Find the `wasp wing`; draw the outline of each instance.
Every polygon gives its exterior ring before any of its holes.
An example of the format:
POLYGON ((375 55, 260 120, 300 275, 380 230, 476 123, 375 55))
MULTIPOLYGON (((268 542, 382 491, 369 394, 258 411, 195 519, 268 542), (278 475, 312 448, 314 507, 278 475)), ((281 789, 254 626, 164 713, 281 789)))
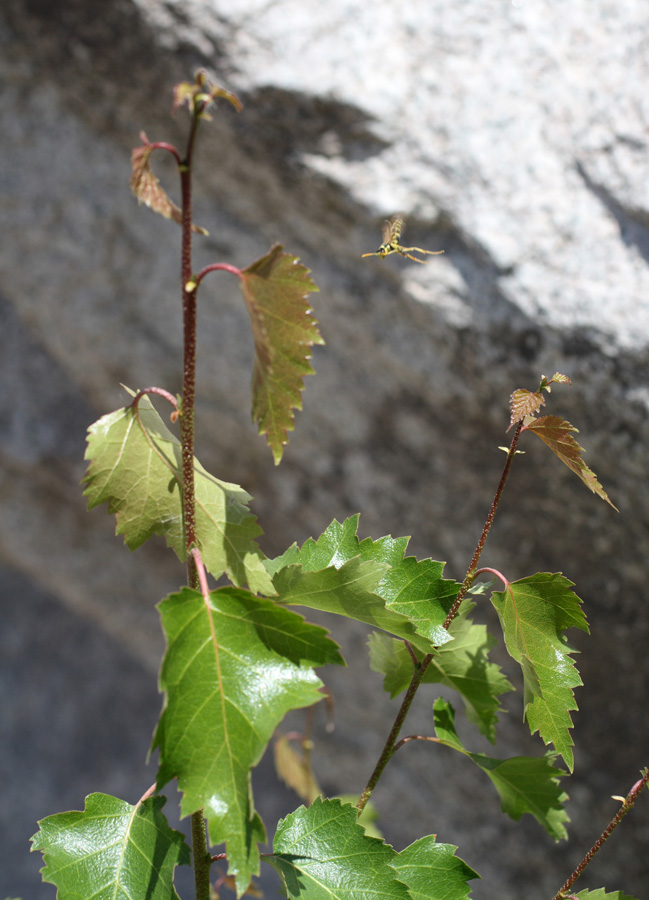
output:
POLYGON ((398 243, 400 237, 405 230, 405 222, 402 214, 398 213, 391 218, 390 223, 390 231, 389 238, 390 242, 398 243))

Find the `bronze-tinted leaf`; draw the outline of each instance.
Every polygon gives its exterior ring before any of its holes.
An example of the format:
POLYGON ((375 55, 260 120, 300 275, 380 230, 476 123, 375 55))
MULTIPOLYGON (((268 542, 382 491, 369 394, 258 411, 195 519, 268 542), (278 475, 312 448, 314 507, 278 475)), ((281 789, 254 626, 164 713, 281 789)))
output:
POLYGON ((571 435, 579 431, 567 421, 557 416, 545 416, 534 420, 524 426, 523 430, 531 431, 541 438, 567 467, 579 477, 589 489, 608 503, 617 511, 617 507, 613 504, 599 482, 595 474, 585 463, 581 456, 584 450, 571 435))
POLYGON ((545 400, 541 391, 533 392, 523 389, 518 389, 513 392, 510 397, 510 428, 515 424, 523 419, 536 413, 545 402, 545 400))
MULTIPOLYGON (((132 151, 131 158, 132 172, 130 182, 130 189, 139 201, 164 217, 182 225, 182 211, 169 197, 162 187, 157 177, 153 172, 150 165, 150 157, 155 147, 146 140, 146 135, 142 134, 143 144, 132 151)), ((192 224, 192 231, 204 235, 208 234, 207 230, 199 226, 192 224)))
POLYGON ((310 362, 312 345, 324 343, 308 300, 308 293, 319 290, 310 277, 308 269, 295 257, 283 252, 283 247, 276 243, 269 252, 241 272, 241 288, 250 317, 255 349, 255 357, 252 380, 252 414, 261 434, 265 434, 277 464, 281 459, 284 447, 288 440, 287 432, 294 429, 294 410, 302 408, 303 377, 314 372, 310 362))

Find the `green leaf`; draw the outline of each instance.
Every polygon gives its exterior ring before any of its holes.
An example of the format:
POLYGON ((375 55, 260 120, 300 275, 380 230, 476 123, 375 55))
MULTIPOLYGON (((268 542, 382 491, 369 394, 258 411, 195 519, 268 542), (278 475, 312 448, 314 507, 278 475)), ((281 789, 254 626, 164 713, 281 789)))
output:
MULTIPOLYGON (((379 813, 370 798, 365 804, 361 813, 357 818, 357 823, 363 827, 367 836, 377 838, 383 841, 383 835, 378 827, 379 813)), ((351 804, 355 808, 360 798, 360 794, 341 794, 338 798, 344 804, 351 804)))
POLYGON ((456 582, 442 578, 443 564, 428 560, 418 561, 413 557, 404 558, 409 538, 384 537, 375 541, 370 538, 360 541, 357 536, 359 516, 355 515, 340 523, 334 520, 316 541, 310 538, 299 549, 295 544, 280 557, 265 561, 280 602, 313 608, 346 616, 361 621, 408 640, 426 653, 452 639, 443 624, 459 588, 456 582))
POLYGON ((568 837, 564 823, 570 820, 562 805, 569 797, 560 788, 559 779, 566 774, 552 766, 552 758, 548 756, 539 759, 524 757, 514 757, 504 760, 496 759, 467 751, 456 732, 453 707, 440 697, 434 704, 435 728, 439 742, 467 756, 490 778, 500 797, 502 810, 517 822, 525 812, 531 814, 555 841, 568 837))
POLYGON ((398 856, 391 846, 378 839, 366 835, 364 829, 356 821, 356 809, 338 799, 318 799, 308 808, 301 807, 279 822, 273 845, 273 854, 265 858, 280 873, 288 897, 303 900, 378 900, 409 900, 408 889, 399 881, 393 865, 398 856))
POLYGON ((308 706, 322 699, 321 682, 312 671, 312 664, 341 663, 336 645, 327 637, 324 629, 305 623, 301 616, 237 588, 224 588, 211 592, 208 604, 201 594, 186 587, 158 604, 168 645, 160 674, 160 687, 166 694, 163 711, 154 737, 152 749, 160 748, 159 786, 176 777, 183 795, 181 809, 184 816, 203 808, 208 821, 210 840, 214 845, 226 841, 230 874, 234 874, 240 894, 260 867, 257 843, 266 839, 263 824, 253 808, 250 784, 250 769, 258 763, 277 725, 289 710, 308 706))
POLYGON ((287 566, 298 564, 306 571, 318 571, 330 566, 339 566, 359 556, 366 562, 373 561, 377 562, 377 572, 384 574, 388 567, 402 559, 408 544, 409 538, 405 537, 394 539, 390 535, 375 541, 368 538, 361 542, 358 538, 357 533, 360 516, 356 514, 348 518, 341 524, 335 519, 317 540, 309 537, 300 549, 295 543, 280 556, 272 560, 264 561, 267 568, 273 576, 287 566))
POLYGON ((572 436, 572 433, 578 433, 578 429, 571 425, 568 421, 555 416, 545 416, 538 418, 532 418, 529 422, 526 420, 522 430, 530 431, 540 437, 562 462, 582 480, 587 487, 605 501, 614 509, 618 511, 599 482, 595 474, 586 464, 580 455, 585 451, 572 436))
POLYGON ((412 900, 462 900, 469 897, 471 890, 466 881, 481 877, 462 860, 454 855, 458 847, 447 844, 437 844, 435 835, 430 835, 422 838, 400 852, 396 861, 391 864, 396 870, 400 879, 408 888, 412 900))
MULTIPOLYGON (((138 403, 139 418, 133 406, 118 410, 103 417, 90 427, 86 455, 90 462, 84 481, 89 509, 107 501, 109 513, 116 514, 116 534, 123 534, 129 549, 134 550, 154 534, 163 535, 183 563, 186 558, 183 520, 181 444, 160 418, 147 396, 142 396, 138 403)), ((209 474, 195 458, 196 528, 199 548, 206 568, 218 579, 224 572, 238 586, 248 585, 251 590, 267 594, 275 592, 262 562, 263 554, 254 541, 262 532, 247 506, 250 496, 240 486, 223 482, 209 474)))
POLYGON ((566 642, 563 631, 570 627, 577 627, 588 632, 586 619, 580 605, 582 601, 572 592, 573 583, 560 574, 541 573, 512 583, 505 592, 493 594, 491 600, 500 617, 508 653, 521 665, 524 681, 524 715, 533 735, 537 730, 546 745, 552 743, 572 772, 574 765, 570 730, 573 724, 569 711, 577 709, 573 689, 582 683, 570 654, 574 652, 566 642))
MULTIPOLYGON (((393 698, 407 688, 414 674, 413 659, 402 640, 393 638, 380 632, 373 632, 369 635, 368 642, 370 668, 374 671, 383 676, 383 689, 393 698)), ((421 654, 417 654, 418 662, 422 658, 421 654)))
POLYGON ((445 564, 428 559, 419 561, 414 557, 407 557, 393 560, 390 568, 378 586, 377 593, 385 599, 388 607, 392 610, 406 616, 415 627, 418 635, 425 637, 434 646, 439 646, 448 642, 450 632, 442 627, 460 587, 454 580, 444 579, 442 575, 445 564))
POLYGON ((604 888, 592 890, 584 890, 574 895, 579 900, 635 900, 637 899, 621 891, 606 892, 604 888))
POLYGON ((128 900, 146 895, 147 900, 177 900, 178 896, 173 886, 174 866, 189 864, 190 852, 182 834, 170 828, 161 810, 167 799, 161 796, 152 797, 134 806, 106 794, 94 793, 86 797, 85 810, 62 813, 50 816, 39 822, 40 830, 32 839, 34 849, 43 852, 45 866, 42 871, 43 880, 57 885, 57 900, 77 900, 91 897, 95 900, 128 900))
POLYGON ((294 409, 302 410, 303 377, 314 373, 310 362, 312 345, 324 343, 308 301, 308 293, 319 290, 309 276, 309 270, 295 257, 283 252, 283 247, 277 243, 267 253, 241 272, 240 279, 242 293, 250 317, 255 349, 255 357, 252 380, 252 414, 261 435, 265 434, 277 465, 280 461, 288 438, 287 432, 294 429, 294 409))
MULTIPOLYGON (((481 733, 493 743, 495 739, 495 728, 501 707, 498 697, 514 689, 498 665, 488 660, 489 651, 496 643, 496 639, 488 633, 485 626, 473 623, 469 615, 475 604, 465 600, 450 627, 449 632, 453 640, 436 650, 433 658, 423 677, 422 683, 439 683, 456 690, 463 699, 468 719, 478 727, 481 733)), ((376 633, 370 636, 370 664, 373 670, 384 675, 384 689, 394 697, 408 687, 413 675, 412 657, 403 643, 376 633)), ((424 656, 418 653, 419 662, 424 656)))

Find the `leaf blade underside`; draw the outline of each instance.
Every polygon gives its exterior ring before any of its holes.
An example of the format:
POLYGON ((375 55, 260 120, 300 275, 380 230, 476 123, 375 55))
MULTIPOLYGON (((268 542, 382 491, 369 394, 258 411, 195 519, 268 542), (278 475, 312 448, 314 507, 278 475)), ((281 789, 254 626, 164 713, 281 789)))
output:
MULTIPOLYGON (((181 444, 174 434, 168 429, 148 398, 140 397, 137 413, 132 405, 104 416, 90 426, 86 454, 89 465, 84 480, 89 509, 107 502, 109 512, 116 515, 116 533, 122 535, 132 551, 154 535, 161 535, 183 563, 186 559, 183 517, 181 444)), ((251 590, 271 595, 275 591, 262 563, 263 555, 255 540, 262 533, 255 516, 248 510, 250 495, 237 485, 223 482, 208 473, 195 458, 196 529, 199 549, 206 567, 216 579, 225 573, 236 586, 248 585, 251 590)))
POLYGON ((533 576, 510 583, 505 591, 492 593, 491 601, 499 616, 508 653, 521 665, 524 682, 524 716, 533 735, 537 730, 545 744, 552 743, 572 772, 574 765, 570 730, 573 726, 570 711, 578 709, 574 696, 574 688, 583 684, 570 654, 574 652, 566 642, 563 631, 572 626, 588 632, 588 626, 577 595, 571 589, 574 585, 560 573, 539 573, 533 576))
POLYGON ((315 373, 310 362, 312 345, 324 344, 308 298, 309 293, 319 291, 306 267, 276 243, 269 252, 241 271, 240 282, 243 298, 250 317, 255 349, 255 356, 252 379, 252 415, 260 434, 265 435, 277 465, 280 461, 290 432, 294 427, 294 410, 302 410, 303 377, 315 373))

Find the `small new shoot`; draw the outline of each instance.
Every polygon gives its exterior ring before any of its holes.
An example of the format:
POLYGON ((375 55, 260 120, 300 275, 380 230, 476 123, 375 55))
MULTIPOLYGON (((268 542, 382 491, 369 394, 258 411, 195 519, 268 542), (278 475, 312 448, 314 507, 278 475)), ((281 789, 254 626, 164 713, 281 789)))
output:
POLYGON ((397 253, 414 261, 425 265, 429 261, 420 259, 411 254, 415 251, 422 254, 437 255, 444 253, 444 251, 431 251, 416 247, 404 247, 399 242, 401 236, 405 228, 404 215, 396 214, 389 220, 385 221, 382 234, 383 242, 376 252, 362 254, 362 258, 376 255, 382 259, 391 254, 397 253))

